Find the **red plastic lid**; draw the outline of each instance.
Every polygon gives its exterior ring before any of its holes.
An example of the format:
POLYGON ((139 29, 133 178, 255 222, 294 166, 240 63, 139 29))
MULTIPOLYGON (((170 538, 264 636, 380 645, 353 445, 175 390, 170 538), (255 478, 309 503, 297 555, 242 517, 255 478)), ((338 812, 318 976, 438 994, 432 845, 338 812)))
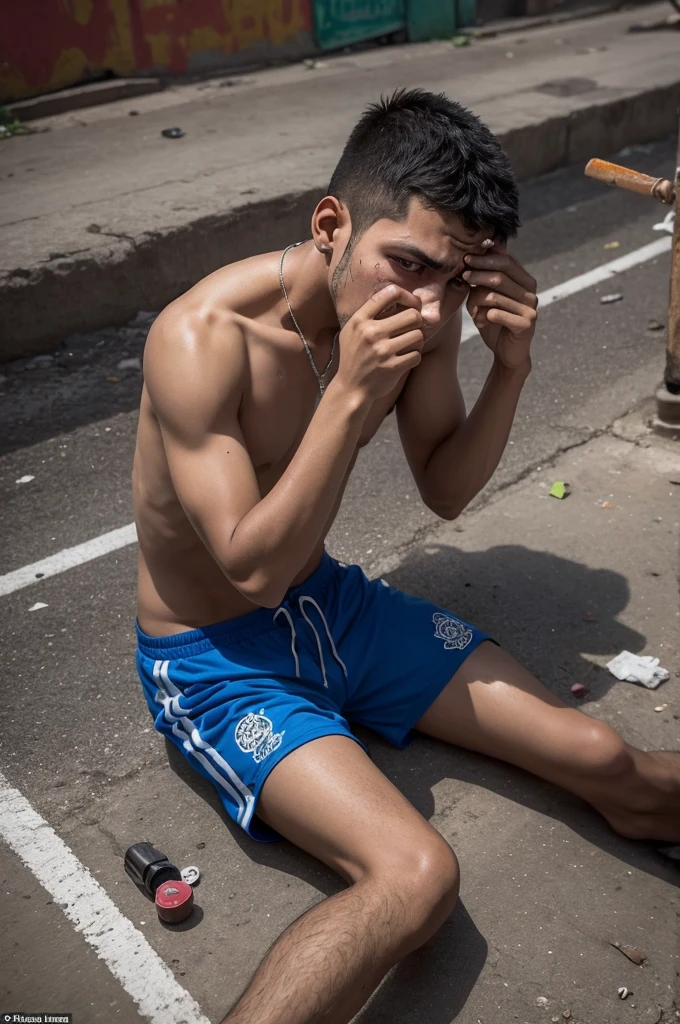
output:
POLYGON ((191 885, 179 880, 170 880, 161 884, 156 891, 155 900, 159 915, 162 920, 176 923, 188 917, 193 908, 193 891, 191 885))

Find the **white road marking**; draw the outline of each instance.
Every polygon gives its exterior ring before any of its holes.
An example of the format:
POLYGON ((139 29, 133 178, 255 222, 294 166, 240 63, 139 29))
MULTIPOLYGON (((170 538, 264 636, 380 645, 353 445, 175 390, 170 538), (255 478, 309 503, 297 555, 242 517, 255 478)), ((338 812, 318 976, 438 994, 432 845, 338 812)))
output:
MULTIPOLYGON (((609 279, 621 273, 670 251, 672 242, 671 237, 662 237, 632 252, 622 256, 538 294, 539 312, 551 304, 609 279)), ((464 310, 462 341, 467 341, 476 336, 478 331, 468 314, 464 310)))
POLYGON ((193 997, 182 987, 142 933, 120 912, 99 883, 19 791, 0 772, 0 835, 31 871, 68 917, 138 1006, 140 1014, 155 1024, 210 1024, 193 997))
POLYGON ((121 548, 128 546, 136 541, 137 537, 135 525, 131 524, 104 534, 78 545, 61 551, 40 561, 0 576, 0 595, 6 595, 31 584, 55 575, 121 548))
MULTIPOLYGON (((133 523, 62 551, 39 562, 0 576, 0 596, 9 594, 26 586, 39 582, 38 575, 44 579, 136 542, 136 531, 133 523)), ((539 310, 657 257, 671 250, 672 241, 669 236, 664 236, 630 253, 624 255, 538 294, 539 310)), ((465 310, 463 316, 462 342, 468 341, 479 333, 465 310)))

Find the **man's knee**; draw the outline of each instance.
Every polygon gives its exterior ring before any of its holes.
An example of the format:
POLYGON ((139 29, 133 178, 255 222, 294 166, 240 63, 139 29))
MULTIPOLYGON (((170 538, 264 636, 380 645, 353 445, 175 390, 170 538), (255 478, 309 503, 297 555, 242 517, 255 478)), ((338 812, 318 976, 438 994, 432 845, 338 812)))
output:
POLYGON ((394 847, 379 869, 380 875, 389 888, 391 895, 403 916, 406 931, 424 941, 438 929, 451 912, 456 902, 460 885, 459 865, 454 851, 442 837, 435 833, 415 844, 394 847))
POLYGON ((591 720, 576 741, 575 754, 578 770, 591 779, 613 780, 622 778, 634 766, 630 748, 618 733, 603 721, 591 720))

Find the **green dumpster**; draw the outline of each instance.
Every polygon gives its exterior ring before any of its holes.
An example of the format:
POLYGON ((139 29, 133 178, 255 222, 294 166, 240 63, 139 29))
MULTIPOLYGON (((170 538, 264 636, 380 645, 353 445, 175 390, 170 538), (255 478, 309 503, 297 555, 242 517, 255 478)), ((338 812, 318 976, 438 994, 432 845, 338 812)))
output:
POLYGON ((326 49, 338 48, 405 29, 406 25, 406 0, 314 0, 313 6, 314 26, 316 41, 320 48, 326 49))
POLYGON ((321 49, 335 49, 407 29, 409 41, 426 41, 431 39, 451 37, 460 28, 475 23, 475 0, 313 0, 313 13, 316 42, 321 49))

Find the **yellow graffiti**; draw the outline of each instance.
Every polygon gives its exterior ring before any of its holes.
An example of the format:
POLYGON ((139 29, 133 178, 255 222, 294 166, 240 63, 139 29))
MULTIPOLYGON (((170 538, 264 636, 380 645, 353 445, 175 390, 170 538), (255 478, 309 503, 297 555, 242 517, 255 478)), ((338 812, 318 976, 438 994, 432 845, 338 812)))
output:
POLYGON ((54 64, 50 78, 47 83, 47 91, 63 87, 79 81, 91 75, 92 64, 83 51, 77 47, 63 49, 54 64))
MULTIPOLYGON (((231 32, 221 32, 213 25, 197 26, 178 40, 189 61, 194 55, 211 51, 221 51, 227 55, 264 41, 279 45, 304 29, 306 24, 302 3, 298 0, 294 3, 291 20, 285 24, 283 20, 281 0, 221 0, 221 5, 231 32)), ((148 34, 147 39, 152 47, 154 67, 164 67, 169 65, 171 57, 169 43, 165 36, 152 37, 148 34)), ((155 3, 161 0, 141 0, 145 3, 155 3)))
POLYGON ((12 100, 17 100, 34 94, 35 90, 29 88, 24 76, 9 70, 9 66, 5 64, 0 63, 0 98, 12 100))
POLYGON ((16 66, 0 65, 0 94, 8 98, 19 98, 65 87, 88 79, 102 71, 125 75, 148 69, 145 65, 138 69, 135 57, 132 12, 140 13, 143 25, 145 11, 162 7, 167 27, 165 31, 143 34, 151 53, 152 66, 157 70, 172 67, 173 55, 179 67, 187 65, 196 54, 219 50, 227 56, 263 42, 278 46, 307 28, 307 0, 291 0, 289 18, 285 23, 283 17, 284 0, 219 0, 225 20, 216 17, 213 24, 201 24, 209 6, 197 1, 194 12, 198 24, 182 36, 172 27, 180 0, 44 0, 60 7, 63 14, 78 25, 92 29, 94 20, 106 19, 106 48, 104 54, 74 27, 72 37, 84 46, 65 46, 57 56, 53 51, 48 55, 53 64, 48 76, 42 71, 37 82, 20 60, 16 66), (177 47, 182 58, 177 62, 177 47))
POLYGON ((288 23, 284 23, 282 15, 283 5, 280 0, 270 0, 268 15, 271 42, 275 45, 281 45, 287 40, 303 31, 307 26, 303 4, 298 0, 293 0, 291 18, 288 23))
POLYGON ((146 40, 150 47, 152 68, 166 68, 170 66, 172 55, 172 40, 170 35, 166 32, 162 33, 149 33, 145 35, 146 40))
POLYGON ((206 26, 192 29, 186 38, 180 40, 184 46, 188 55, 213 50, 220 50, 228 53, 233 51, 233 41, 228 34, 221 34, 211 26, 206 26))
POLYGON ((112 69, 115 73, 125 75, 134 71, 136 66, 135 59, 129 0, 108 0, 108 7, 111 13, 114 25, 110 35, 111 42, 106 51, 104 62, 104 69, 112 69))
POLYGON ((231 48, 238 50, 265 40, 269 41, 278 46, 305 28, 305 19, 300 0, 294 0, 291 21, 284 25, 282 14, 283 0, 220 0, 226 18, 233 26, 235 38, 231 48), (253 22, 250 28, 244 28, 248 23, 253 22))
POLYGON ((82 26, 87 25, 91 19, 93 8, 93 4, 92 0, 62 0, 66 13, 82 26))

